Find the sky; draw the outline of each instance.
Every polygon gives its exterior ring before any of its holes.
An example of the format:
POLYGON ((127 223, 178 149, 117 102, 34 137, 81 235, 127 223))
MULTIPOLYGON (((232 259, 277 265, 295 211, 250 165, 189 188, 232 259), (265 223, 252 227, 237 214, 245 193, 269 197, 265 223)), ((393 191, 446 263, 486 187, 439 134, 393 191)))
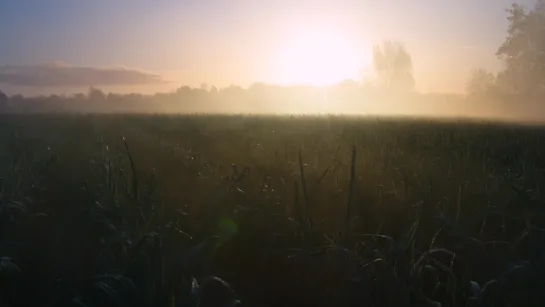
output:
MULTIPOLYGON (((496 71, 501 65, 493 55, 505 37, 507 25, 505 9, 511 5, 512 0, 300 0, 259 1, 255 0, 101 0, 85 1, 63 0, 0 0, 0 89, 10 93, 64 92, 93 85, 120 91, 147 92, 172 90, 183 85, 198 86, 203 82, 220 87, 233 84, 247 86, 255 82, 278 83, 323 83, 360 78, 371 70, 371 46, 385 40, 395 40, 403 42, 412 57, 417 90, 424 92, 462 92, 470 72, 477 67, 496 71)), ((535 0, 518 0, 530 8, 535 0)))

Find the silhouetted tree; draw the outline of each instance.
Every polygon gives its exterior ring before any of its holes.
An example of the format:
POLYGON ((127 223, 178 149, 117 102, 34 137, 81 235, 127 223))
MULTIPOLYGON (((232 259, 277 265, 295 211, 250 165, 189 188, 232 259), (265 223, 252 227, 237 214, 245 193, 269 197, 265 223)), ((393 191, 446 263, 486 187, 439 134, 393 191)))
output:
POLYGON ((183 86, 179 88, 178 88, 176 92, 181 95, 187 95, 191 94, 192 90, 192 88, 188 86, 183 86))
POLYGON ((3 107, 7 106, 8 101, 8 97, 4 92, 0 91, 0 108, 5 108, 3 107))
POLYGON ((229 95, 240 95, 244 93, 245 91, 242 87, 235 85, 231 85, 225 88, 222 88, 220 92, 229 95))
POLYGON ((387 41, 379 45, 375 46, 373 52, 373 64, 376 75, 380 84, 388 89, 405 90, 412 90, 415 83, 413 75, 413 71, 412 58, 404 46, 400 42, 387 41))
POLYGON ((25 99, 25 97, 24 96, 20 94, 16 94, 16 95, 11 96, 10 101, 12 101, 16 103, 22 103, 25 99))
POLYGON ((489 95, 493 89, 495 82, 495 77, 492 73, 487 71, 483 69, 476 69, 472 74, 466 86, 466 90, 468 95, 473 96, 482 96, 489 95))
POLYGON ((106 95, 99 89, 92 87, 91 87, 88 92, 88 99, 93 102, 105 102, 106 100, 106 95))
POLYGON ((498 49, 496 55, 505 62, 505 70, 498 75, 498 85, 507 93, 511 94, 524 95, 528 97, 534 97, 545 94, 545 0, 539 0, 534 8, 527 13, 520 4, 513 4, 508 11, 508 17, 509 25, 506 38, 504 42, 498 49))
POLYGON ((79 102, 83 102, 86 98, 86 96, 82 93, 78 93, 73 96, 73 97, 75 101, 79 102))

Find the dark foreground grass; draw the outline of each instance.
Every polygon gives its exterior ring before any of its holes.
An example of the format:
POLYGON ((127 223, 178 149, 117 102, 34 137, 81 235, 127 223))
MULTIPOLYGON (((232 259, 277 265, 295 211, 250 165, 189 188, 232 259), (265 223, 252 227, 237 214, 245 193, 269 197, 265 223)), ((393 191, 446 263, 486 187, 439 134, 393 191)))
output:
POLYGON ((34 115, 0 117, 0 306, 198 306, 227 306, 238 300, 245 306, 542 306, 545 301, 544 211, 545 167, 545 128, 481 123, 335 117, 259 117, 34 115), (204 277, 216 275, 232 285, 234 296, 217 280, 204 277))

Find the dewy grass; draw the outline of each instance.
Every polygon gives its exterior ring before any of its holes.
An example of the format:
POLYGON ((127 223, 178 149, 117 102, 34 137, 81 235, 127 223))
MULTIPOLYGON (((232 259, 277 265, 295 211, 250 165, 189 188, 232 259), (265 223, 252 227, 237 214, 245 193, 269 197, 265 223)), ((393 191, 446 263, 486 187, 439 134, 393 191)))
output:
POLYGON ((222 303, 264 306, 470 306, 541 306, 545 300, 539 285, 545 283, 545 224, 542 191, 545 185, 545 129, 540 127, 518 127, 493 124, 445 123, 414 120, 294 117, 118 116, 36 116, 31 117, 4 117, 2 122, 11 147, 0 169, 0 304, 8 306, 198 306, 221 294, 228 298, 222 303), (209 281, 218 286, 201 291, 209 281))

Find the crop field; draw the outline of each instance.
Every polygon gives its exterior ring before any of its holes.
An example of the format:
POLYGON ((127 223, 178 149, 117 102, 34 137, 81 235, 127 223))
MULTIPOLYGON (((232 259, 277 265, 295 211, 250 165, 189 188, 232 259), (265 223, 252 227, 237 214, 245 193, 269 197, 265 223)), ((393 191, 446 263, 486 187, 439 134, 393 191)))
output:
POLYGON ((441 122, 428 119, 325 116, 287 116, 45 115, 4 115, 0 117, 0 306, 259 306, 543 306, 545 277, 545 127, 454 120, 441 122), (217 276, 228 283, 232 289, 205 287, 208 276, 217 276))

